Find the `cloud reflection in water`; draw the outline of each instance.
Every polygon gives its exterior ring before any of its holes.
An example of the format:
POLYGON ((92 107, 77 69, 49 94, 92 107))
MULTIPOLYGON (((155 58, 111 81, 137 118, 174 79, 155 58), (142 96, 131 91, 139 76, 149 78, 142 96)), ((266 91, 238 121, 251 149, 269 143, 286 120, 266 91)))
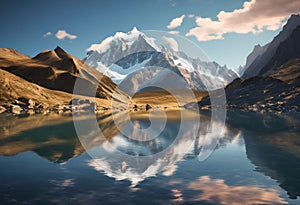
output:
POLYGON ((220 204, 225 205, 229 204, 233 205, 237 205, 244 204, 242 205, 265 204, 288 204, 285 200, 280 197, 276 189, 268 188, 262 188, 254 186, 231 186, 226 184, 223 179, 212 179, 208 176, 201 176, 197 181, 189 183, 187 189, 201 192, 193 198, 192 201, 206 201, 212 203, 220 204))

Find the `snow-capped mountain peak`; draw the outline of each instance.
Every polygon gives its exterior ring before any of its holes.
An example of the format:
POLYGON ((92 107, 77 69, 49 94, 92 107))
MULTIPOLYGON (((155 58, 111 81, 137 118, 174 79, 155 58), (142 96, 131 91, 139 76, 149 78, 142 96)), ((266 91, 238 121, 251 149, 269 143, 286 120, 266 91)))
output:
POLYGON ((144 33, 140 31, 135 27, 132 27, 134 28, 130 31, 126 33, 122 32, 117 32, 112 36, 108 37, 98 44, 93 44, 87 49, 88 53, 90 51, 96 51, 99 53, 103 53, 107 51, 112 45, 112 44, 116 44, 121 43, 124 48, 125 44, 128 46, 131 46, 134 42, 139 41, 144 41, 157 50, 160 50, 156 44, 155 45, 154 39, 147 37, 144 33))
POLYGON ((160 47, 156 44, 154 39, 146 36, 143 32, 139 31, 135 26, 132 30, 126 33, 122 32, 116 32, 114 36, 108 37, 98 44, 92 44, 87 50, 87 56, 84 60, 93 67, 97 67, 97 62, 101 62, 104 66, 109 66, 113 64, 124 57, 134 53, 149 51, 161 51, 160 47))
POLYGON ((157 33, 141 32, 135 26, 130 32, 116 32, 114 36, 108 37, 98 44, 93 44, 88 50, 87 57, 83 60, 101 72, 111 77, 114 82, 125 87, 127 91, 134 92, 140 89, 141 86, 152 85, 165 81, 169 76, 165 74, 171 71, 175 72, 183 78, 190 88, 202 90, 221 88, 238 76, 225 66, 221 66, 215 62, 202 61, 201 59, 189 57, 184 51, 180 50, 181 47, 186 47, 187 45, 181 45, 183 39, 178 39, 170 34, 162 32, 157 35, 157 33))
POLYGON ((113 35, 113 40, 118 40, 116 39, 122 40, 126 42, 132 42, 141 36, 144 37, 145 35, 141 32, 140 32, 135 26, 132 30, 126 33, 122 32, 116 32, 114 36, 113 35))
POLYGON ((134 26, 132 30, 127 33, 129 34, 138 33, 142 33, 135 27, 134 26))

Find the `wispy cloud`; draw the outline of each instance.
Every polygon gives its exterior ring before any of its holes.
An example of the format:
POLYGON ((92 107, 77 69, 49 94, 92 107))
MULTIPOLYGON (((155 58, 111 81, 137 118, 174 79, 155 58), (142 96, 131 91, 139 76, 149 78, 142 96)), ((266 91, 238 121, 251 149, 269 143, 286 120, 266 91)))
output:
POLYGON ((44 34, 43 37, 47 37, 52 35, 52 33, 50 32, 48 32, 44 34))
POLYGON ((67 33, 65 30, 58 30, 56 34, 55 35, 57 39, 62 40, 66 38, 68 38, 72 40, 72 39, 76 39, 78 37, 75 35, 67 33))
POLYGON ((190 14, 186 16, 188 16, 188 18, 194 18, 196 16, 194 14, 190 14))
POLYGON ((167 43, 169 47, 175 51, 178 51, 178 44, 176 40, 174 38, 163 36, 162 39, 167 43))
POLYGON ((206 41, 224 38, 224 34, 229 33, 237 33, 241 34, 252 33, 259 33, 264 31, 262 30, 276 30, 283 26, 285 19, 293 13, 299 13, 300 9, 300 1, 290 0, 252 0, 244 3, 242 8, 229 12, 222 11, 218 13, 217 20, 213 20, 210 18, 205 18, 197 16, 196 21, 197 26, 191 29, 185 36, 195 36, 198 41, 206 41))
POLYGON ((171 31, 168 32, 171 34, 179 34, 179 31, 175 30, 171 31))
POLYGON ((173 29, 178 27, 181 26, 182 23, 184 18, 185 18, 185 15, 181 15, 183 16, 177 17, 172 20, 171 21, 167 27, 169 29, 173 29))

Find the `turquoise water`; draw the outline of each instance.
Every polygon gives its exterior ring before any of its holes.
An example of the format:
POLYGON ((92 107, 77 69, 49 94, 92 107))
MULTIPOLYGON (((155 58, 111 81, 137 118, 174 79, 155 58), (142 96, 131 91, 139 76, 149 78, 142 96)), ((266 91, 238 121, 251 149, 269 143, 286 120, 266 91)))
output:
MULTIPOLYGON (((225 132, 212 136, 218 141, 213 152, 204 160, 199 160, 198 156, 204 146, 196 135, 201 135, 193 130, 193 120, 189 121, 178 141, 173 137, 178 134, 179 121, 169 122, 156 140, 149 143, 140 143, 113 132, 114 127, 106 122, 105 127, 110 135, 100 140, 86 152, 80 143, 87 144, 77 137, 71 117, 59 117, 49 120, 45 117, 19 118, 6 116, 1 118, 0 159, 0 204, 300 204, 300 132, 298 115, 265 115, 233 113, 228 113, 225 132), (149 156, 154 153, 158 153, 170 146, 175 147, 164 155, 151 160, 152 164, 145 163, 141 160, 138 167, 134 167, 125 157, 149 156), (119 163, 115 159, 117 151, 122 154, 119 163), (28 125, 23 121, 31 121, 38 125, 28 125)), ((148 121, 144 119, 135 119, 134 123, 142 127, 147 127, 148 121)), ((104 123, 102 119, 98 123, 104 123)))

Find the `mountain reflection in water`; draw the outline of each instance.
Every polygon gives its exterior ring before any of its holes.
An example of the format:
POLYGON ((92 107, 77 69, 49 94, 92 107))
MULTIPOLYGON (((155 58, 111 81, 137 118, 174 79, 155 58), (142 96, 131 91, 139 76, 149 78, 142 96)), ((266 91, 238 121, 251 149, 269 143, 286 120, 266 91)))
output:
MULTIPOLYGON (((119 117, 121 123, 117 127, 114 123, 114 118, 109 112, 97 117, 97 122, 102 131, 102 135, 87 127, 84 137, 78 138, 74 126, 72 116, 60 116, 56 115, 44 116, 30 116, 25 118, 6 116, 0 116, 0 143, 1 165, 0 178, 8 178, 5 169, 10 169, 5 164, 7 159, 12 160, 23 153, 33 152, 51 162, 62 164, 67 167, 71 159, 82 160, 86 165, 77 169, 83 170, 92 168, 110 177, 104 184, 98 186, 112 186, 113 181, 121 181, 120 188, 115 190, 115 194, 122 194, 120 201, 127 200, 126 195, 119 193, 129 188, 136 202, 142 202, 146 191, 148 196, 157 193, 154 198, 161 203, 184 204, 216 204, 240 203, 251 204, 282 204, 298 202, 300 195, 300 141, 299 137, 300 129, 299 116, 295 114, 284 115, 266 114, 262 115, 251 113, 232 113, 227 114, 226 126, 222 134, 209 132, 211 126, 219 126, 220 122, 211 120, 209 113, 202 113, 200 119, 201 124, 197 123, 199 116, 194 116, 189 113, 187 119, 183 123, 178 117, 170 118, 162 131, 157 137, 147 141, 137 141, 133 136, 129 137, 123 134, 121 129, 127 126, 128 121, 121 113, 119 117), (207 147, 213 147, 215 152, 203 162, 198 160, 199 154, 205 152, 207 147), (234 161, 244 152, 245 158, 234 161), (244 165, 247 169, 238 173, 232 170, 244 169, 244 165), (232 158, 223 158, 232 152, 232 158), (238 175, 246 175, 242 178, 237 180, 238 175), (228 168, 234 162, 236 167, 228 168), (267 177, 262 180, 260 173, 267 177), (86 157, 86 151, 92 158, 86 157), (155 188, 150 188, 147 183, 155 188), (183 129, 179 129, 181 123, 183 129), (216 143, 215 147, 210 145, 216 143), (257 178, 253 179, 254 174, 257 178), (127 181, 131 182, 123 184, 127 181)), ((95 173, 88 176, 75 175, 75 178, 67 178, 63 180, 51 172, 53 178, 48 182, 62 190, 68 189, 75 194, 80 178, 88 177, 97 179, 105 176, 95 173)), ((146 129, 150 126, 148 117, 132 116, 130 120, 137 127, 146 129)), ((95 199, 103 195, 108 190, 94 189, 89 192, 94 193, 91 197, 95 199)), ((79 116, 77 120, 83 125, 89 125, 92 119, 87 116, 79 116)), ((9 184, 1 184, 0 189, 0 196, 8 195, 8 191, 3 189, 9 184)), ((107 199, 106 204, 113 203, 111 199, 107 199)), ((136 136, 146 138, 152 136, 136 136)), ((22 169, 18 175, 22 176, 22 169)), ((15 189, 19 187, 14 183, 15 189)), ((25 164, 21 166, 30 166, 25 164)))

